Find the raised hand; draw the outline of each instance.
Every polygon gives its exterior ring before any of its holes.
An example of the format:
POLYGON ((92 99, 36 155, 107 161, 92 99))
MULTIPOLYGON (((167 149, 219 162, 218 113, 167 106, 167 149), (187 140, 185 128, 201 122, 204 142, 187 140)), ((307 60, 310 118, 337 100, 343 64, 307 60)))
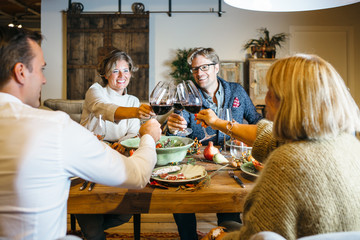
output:
POLYGON ((146 104, 141 104, 139 108, 138 109, 138 110, 137 114, 139 119, 144 120, 150 119, 150 117, 155 116, 157 115, 153 112, 153 111, 150 105, 146 104))
POLYGON ((204 127, 210 126, 212 128, 216 130, 217 129, 218 129, 216 125, 216 121, 220 119, 218 117, 215 113, 215 112, 210 109, 204 109, 199 112, 199 113, 195 115, 195 120, 197 120, 197 124, 200 124, 204 127))
POLYGON ((180 131, 187 128, 187 123, 185 119, 181 116, 177 114, 173 113, 168 117, 168 123, 167 121, 168 128, 170 132, 170 133, 174 134, 178 131, 180 131))
POLYGON ((160 123, 156 120, 154 119, 150 119, 150 120, 146 122, 142 125, 141 126, 139 132, 140 136, 142 136, 146 134, 148 134, 152 136, 155 142, 156 142, 160 139, 161 135, 161 127, 160 123))

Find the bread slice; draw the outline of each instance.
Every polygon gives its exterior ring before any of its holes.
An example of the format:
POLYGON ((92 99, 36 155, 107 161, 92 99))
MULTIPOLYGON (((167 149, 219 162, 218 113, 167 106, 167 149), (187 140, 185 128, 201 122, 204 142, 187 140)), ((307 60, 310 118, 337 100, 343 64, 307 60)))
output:
POLYGON ((195 165, 187 164, 189 165, 183 165, 181 170, 180 172, 184 174, 185 179, 191 179, 199 177, 204 176, 205 172, 205 168, 203 166, 195 165))

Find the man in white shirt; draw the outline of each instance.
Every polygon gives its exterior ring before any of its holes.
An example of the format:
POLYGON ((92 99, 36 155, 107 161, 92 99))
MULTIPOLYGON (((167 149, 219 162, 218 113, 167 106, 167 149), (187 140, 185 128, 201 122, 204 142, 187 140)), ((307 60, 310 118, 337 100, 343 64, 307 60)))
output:
POLYGON ((56 112, 36 109, 40 104, 39 100, 41 88, 46 81, 42 71, 46 65, 40 45, 41 35, 35 32, 14 28, 0 27, 0 157, 0 237, 6 237, 12 239, 57 239, 66 236, 66 226, 67 202, 71 177, 77 176, 86 180, 107 185, 128 188, 142 188, 146 186, 156 162, 155 142, 159 139, 161 134, 160 125, 156 120, 149 120, 140 129, 141 140, 139 149, 129 158, 125 157, 98 140, 95 136, 83 127, 71 120, 67 114, 57 111, 56 112))

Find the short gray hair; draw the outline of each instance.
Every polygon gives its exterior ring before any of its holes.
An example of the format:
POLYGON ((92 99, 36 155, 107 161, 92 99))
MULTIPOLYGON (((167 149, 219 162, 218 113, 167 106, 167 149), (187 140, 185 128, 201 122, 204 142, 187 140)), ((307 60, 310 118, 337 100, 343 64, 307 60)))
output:
POLYGON ((197 56, 200 55, 201 55, 210 60, 214 63, 217 64, 220 62, 218 56, 213 48, 207 48, 200 47, 193 49, 189 54, 187 60, 188 63, 191 67, 193 59, 197 56))

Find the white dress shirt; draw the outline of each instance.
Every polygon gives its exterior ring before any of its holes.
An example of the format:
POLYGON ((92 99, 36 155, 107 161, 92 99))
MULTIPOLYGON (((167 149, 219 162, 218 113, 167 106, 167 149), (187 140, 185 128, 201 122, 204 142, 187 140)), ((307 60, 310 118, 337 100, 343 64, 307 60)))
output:
POLYGON ((94 116, 98 116, 101 114, 103 119, 106 120, 106 134, 104 140, 110 141, 115 142, 113 141, 124 140, 133 137, 137 135, 140 127, 140 120, 136 118, 129 119, 125 119, 118 121, 114 121, 114 114, 119 106, 124 107, 139 107, 140 105, 139 99, 134 96, 126 94, 121 95, 112 89, 108 86, 104 87, 97 83, 94 83, 88 90, 85 97, 81 119, 81 123, 84 127, 89 123, 89 127, 93 126, 98 118, 94 116), (92 112, 95 115, 91 115, 92 112))
POLYGON ((151 135, 146 135, 141 138, 140 147, 131 157, 127 158, 109 147, 105 143, 98 141, 96 137, 86 129, 72 120, 66 113, 59 111, 51 111, 36 109, 24 104, 14 96, 0 92, 0 237, 7 237, 11 239, 39 239, 43 240, 60 238, 66 236, 67 224, 67 202, 70 184, 70 177, 77 176, 90 181, 112 186, 127 188, 143 188, 147 184, 156 161, 155 143, 151 135))

